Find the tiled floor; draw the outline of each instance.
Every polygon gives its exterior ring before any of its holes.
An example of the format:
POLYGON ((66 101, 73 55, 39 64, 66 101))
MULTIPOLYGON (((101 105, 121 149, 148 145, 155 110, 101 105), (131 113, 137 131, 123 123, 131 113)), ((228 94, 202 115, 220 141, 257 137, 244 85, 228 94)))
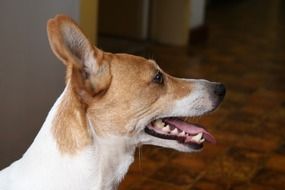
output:
POLYGON ((135 163, 131 167, 125 179, 119 188, 123 190, 151 189, 176 190, 189 189, 198 190, 219 190, 223 189, 236 190, 267 190, 284 189, 285 183, 285 73, 285 2, 281 0, 237 0, 232 3, 227 3, 223 5, 212 7, 209 11, 207 16, 210 29, 210 37, 207 44, 193 47, 189 49, 154 45, 147 47, 147 53, 157 60, 161 67, 168 72, 177 76, 196 78, 206 78, 210 80, 223 82, 227 87, 227 95, 220 109, 206 117, 199 118, 198 122, 203 123, 215 136, 218 142, 216 145, 206 145, 202 153, 187 154, 155 147, 143 147, 137 151, 135 163))

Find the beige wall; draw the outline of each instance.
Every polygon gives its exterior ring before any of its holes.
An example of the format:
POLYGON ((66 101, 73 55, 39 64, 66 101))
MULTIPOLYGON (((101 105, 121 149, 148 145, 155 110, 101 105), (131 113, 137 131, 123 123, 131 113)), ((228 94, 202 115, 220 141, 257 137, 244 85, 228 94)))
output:
POLYGON ((190 0, 123 0, 125 1, 102 0, 99 4, 99 33, 104 34, 110 34, 108 35, 139 39, 145 39, 150 38, 158 42, 174 45, 185 45, 188 43, 188 39, 190 26, 189 24, 190 20, 190 0))

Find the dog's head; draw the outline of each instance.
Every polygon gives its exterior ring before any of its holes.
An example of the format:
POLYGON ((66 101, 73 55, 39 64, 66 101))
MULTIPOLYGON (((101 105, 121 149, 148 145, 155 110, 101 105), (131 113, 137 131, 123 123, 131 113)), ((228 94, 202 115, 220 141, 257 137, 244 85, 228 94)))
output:
POLYGON ((49 40, 53 51, 56 55, 67 67, 67 83, 70 87, 71 95, 77 97, 72 100, 78 102, 73 110, 78 112, 87 121, 86 124, 92 127, 97 137, 103 138, 107 138, 111 136, 122 136, 128 138, 133 145, 147 144, 151 144, 188 152, 195 150, 201 149, 204 141, 211 142, 215 142, 214 137, 204 129, 194 124, 186 123, 184 117, 193 117, 202 115, 212 111, 220 104, 225 94, 225 88, 222 84, 211 82, 204 80, 181 79, 170 76, 161 69, 154 60, 146 59, 141 57, 125 54, 117 54, 107 53, 91 45, 80 29, 70 18, 63 16, 58 16, 48 22, 48 30, 49 40))

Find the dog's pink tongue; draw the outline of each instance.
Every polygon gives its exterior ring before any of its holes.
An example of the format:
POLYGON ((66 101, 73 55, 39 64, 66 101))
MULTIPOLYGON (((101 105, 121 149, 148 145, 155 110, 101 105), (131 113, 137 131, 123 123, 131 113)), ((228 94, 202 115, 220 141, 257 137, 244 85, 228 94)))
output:
POLYGON ((214 137, 207 131, 203 128, 202 127, 198 127, 198 125, 194 124, 190 124, 181 120, 177 119, 165 119, 164 121, 175 127, 192 135, 195 135, 202 132, 205 139, 207 141, 211 143, 216 143, 216 141, 214 137))

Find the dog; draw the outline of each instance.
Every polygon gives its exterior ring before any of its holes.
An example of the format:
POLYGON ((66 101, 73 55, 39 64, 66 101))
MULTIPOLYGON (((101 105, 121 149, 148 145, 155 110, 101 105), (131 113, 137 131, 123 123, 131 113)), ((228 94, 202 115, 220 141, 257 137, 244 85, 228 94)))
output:
POLYGON ((32 144, 21 158, 0 172, 0 190, 7 190, 104 190, 117 189, 119 183, 127 172, 130 165, 134 160, 134 154, 136 147, 146 144, 169 148, 184 152, 196 152, 202 149, 204 142, 215 143, 215 138, 207 131, 198 125, 185 122, 183 118, 201 116, 216 109, 225 96, 226 90, 223 84, 206 80, 184 79, 176 78, 167 74, 152 60, 137 56, 126 54, 116 54, 104 52, 91 44, 76 23, 70 17, 59 15, 49 20, 47 26, 48 39, 52 50, 58 59, 62 61, 66 67, 66 87, 51 109, 41 129, 32 144))

